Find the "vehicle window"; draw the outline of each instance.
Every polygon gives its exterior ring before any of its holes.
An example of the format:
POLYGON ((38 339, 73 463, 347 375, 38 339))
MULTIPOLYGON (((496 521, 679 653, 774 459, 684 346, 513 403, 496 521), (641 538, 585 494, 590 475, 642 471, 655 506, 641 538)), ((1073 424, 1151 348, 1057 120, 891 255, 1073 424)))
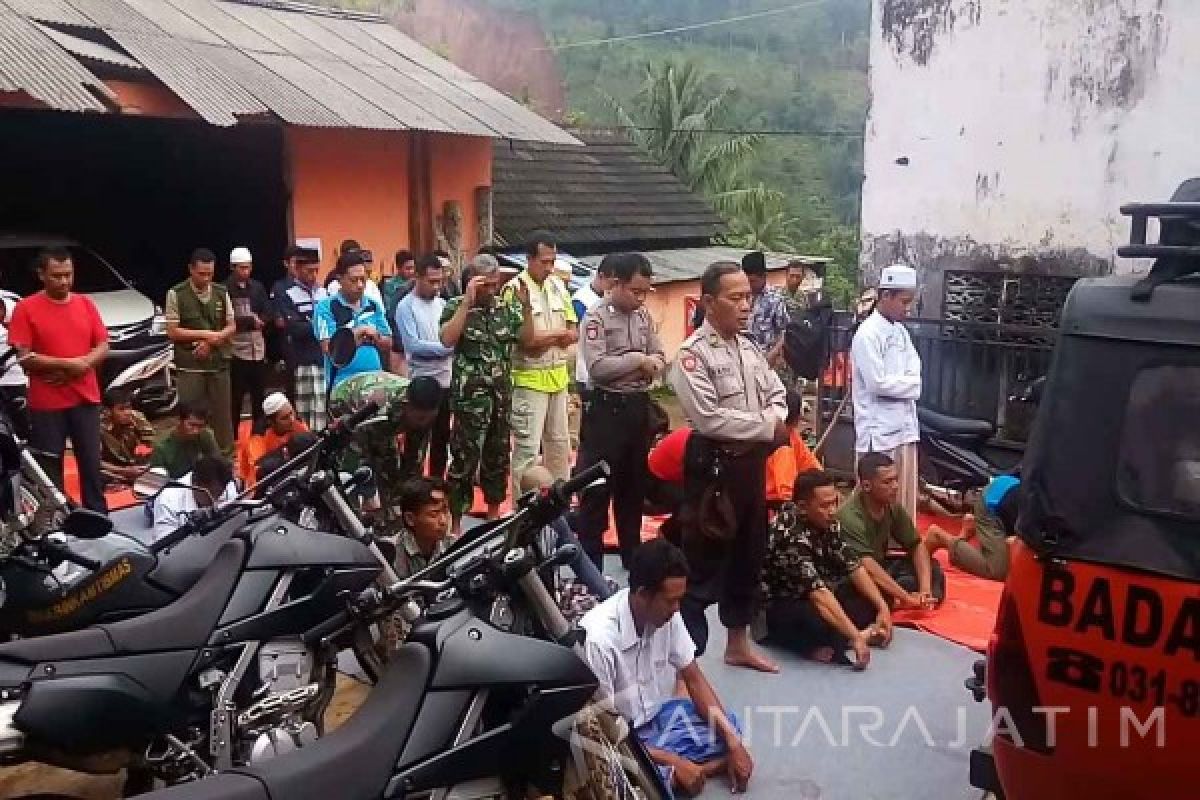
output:
POLYGON ((1141 370, 1133 384, 1126 409, 1117 472, 1118 492, 1125 501, 1144 511, 1185 516, 1193 520, 1200 520, 1200 366, 1159 366, 1141 370))
MULTIPOLYGON (((39 291, 41 287, 35 271, 36 256, 40 248, 36 247, 0 247, 0 285, 24 297, 39 291)), ((73 246, 69 248, 75 268, 74 291, 84 294, 122 290, 128 287, 98 255, 83 247, 73 246)))

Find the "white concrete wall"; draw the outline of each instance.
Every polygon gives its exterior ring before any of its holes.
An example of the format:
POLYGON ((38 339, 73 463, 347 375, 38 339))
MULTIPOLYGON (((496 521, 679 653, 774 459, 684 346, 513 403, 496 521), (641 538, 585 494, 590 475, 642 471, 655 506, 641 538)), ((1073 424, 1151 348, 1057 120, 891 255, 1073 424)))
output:
POLYGON ((883 263, 905 259, 926 270, 1004 265, 1076 274, 1144 269, 1145 265, 1115 260, 1114 248, 1128 239, 1129 221, 1118 213, 1123 202, 1165 200, 1184 179, 1200 176, 1200 0, 874 0, 871 47, 871 105, 865 145, 865 180, 863 197, 864 279, 870 281, 883 263))

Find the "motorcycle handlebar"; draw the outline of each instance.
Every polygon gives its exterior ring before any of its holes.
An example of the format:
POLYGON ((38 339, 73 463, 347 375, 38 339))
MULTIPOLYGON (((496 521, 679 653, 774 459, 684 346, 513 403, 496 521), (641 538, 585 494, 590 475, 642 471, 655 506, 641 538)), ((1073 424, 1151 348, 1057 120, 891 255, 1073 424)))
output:
POLYGON ((379 412, 381 408, 380 404, 374 401, 370 401, 362 408, 356 411, 338 418, 331 427, 336 430, 352 433, 356 427, 379 412))
POLYGON ((570 498, 597 480, 606 479, 611 475, 611 469, 605 460, 600 462, 567 480, 561 482, 555 485, 552 490, 560 501, 565 503, 569 502, 570 498))

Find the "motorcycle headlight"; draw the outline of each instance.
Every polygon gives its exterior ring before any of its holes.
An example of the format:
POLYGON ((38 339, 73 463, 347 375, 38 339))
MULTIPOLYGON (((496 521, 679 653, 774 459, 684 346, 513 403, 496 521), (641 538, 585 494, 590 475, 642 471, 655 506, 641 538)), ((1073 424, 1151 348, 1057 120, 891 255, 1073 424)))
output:
POLYGON ((156 305, 154 311, 155 311, 150 330, 150 334, 154 336, 165 336, 167 332, 167 325, 163 309, 156 305))

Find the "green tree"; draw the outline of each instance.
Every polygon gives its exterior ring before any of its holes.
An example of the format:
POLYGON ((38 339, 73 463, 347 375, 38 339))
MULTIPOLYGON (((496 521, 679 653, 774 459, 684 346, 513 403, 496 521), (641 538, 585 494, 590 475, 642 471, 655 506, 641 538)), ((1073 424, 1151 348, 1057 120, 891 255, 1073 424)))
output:
POLYGON ((605 95, 606 101, 617 121, 651 157, 668 169, 692 189, 706 193, 721 207, 721 196, 739 188, 743 168, 753 159, 762 143, 762 137, 754 135, 724 135, 712 132, 726 124, 733 91, 727 88, 710 95, 695 63, 667 61, 645 65, 642 85, 628 107, 613 97, 605 95))
POLYGON ((791 214, 787 207, 786 199, 782 192, 760 184, 747 188, 730 190, 722 195, 722 202, 730 218, 731 230, 730 241, 748 249, 770 250, 780 252, 792 252, 795 247, 795 234, 799 220, 791 214))

